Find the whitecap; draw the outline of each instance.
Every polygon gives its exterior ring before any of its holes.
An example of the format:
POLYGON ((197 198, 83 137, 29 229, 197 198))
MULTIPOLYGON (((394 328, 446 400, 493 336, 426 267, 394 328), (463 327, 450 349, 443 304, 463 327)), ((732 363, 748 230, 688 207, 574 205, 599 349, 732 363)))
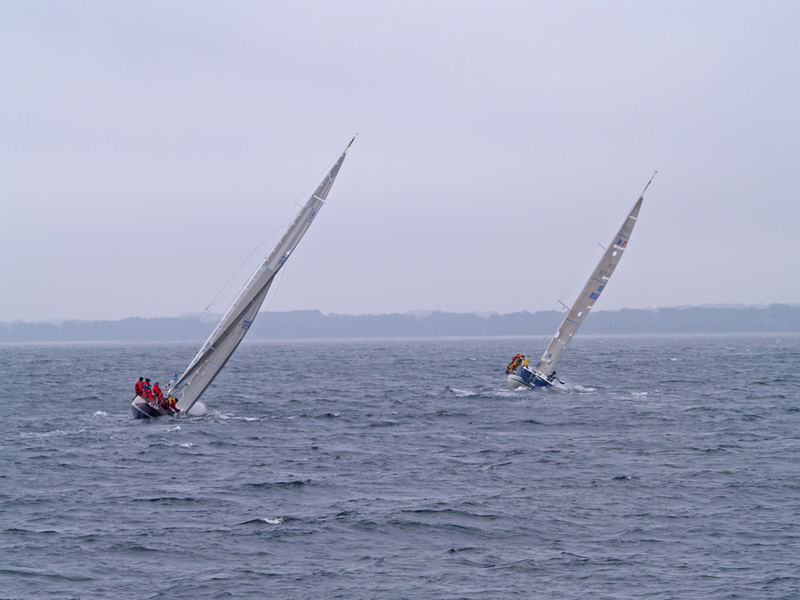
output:
POLYGON ((207 412, 207 408, 203 402, 198 401, 189 409, 188 414, 190 416, 204 416, 207 412))
POLYGON ((642 392, 631 392, 631 395, 635 397, 640 397, 647 396, 648 394, 647 390, 642 392))
POLYGON ((179 444, 180 447, 186 448, 188 449, 193 447, 193 443, 189 442, 187 442, 179 444))
POLYGON ((477 393, 473 391, 467 390, 451 387, 448 388, 452 393, 458 397, 473 397, 477 395, 477 393))
POLYGON ((179 425, 174 425, 174 426, 165 428, 165 431, 179 431, 181 430, 181 426, 179 425))
POLYGON ((264 518, 258 519, 266 523, 273 525, 278 525, 282 523, 283 523, 283 518, 277 517, 275 518, 264 518))
POLYGON ((109 415, 104 411, 96 411, 93 416, 96 417, 105 417, 109 415))
POLYGON ((44 438, 65 436, 80 435, 86 432, 86 428, 81 428, 76 430, 54 430, 46 432, 27 432, 19 434, 24 438, 44 438))

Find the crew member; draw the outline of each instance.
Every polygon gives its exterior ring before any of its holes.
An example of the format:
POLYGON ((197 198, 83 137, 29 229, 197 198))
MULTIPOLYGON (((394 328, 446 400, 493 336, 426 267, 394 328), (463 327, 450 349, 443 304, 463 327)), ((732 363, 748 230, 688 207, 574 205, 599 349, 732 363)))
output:
POLYGON ((143 394, 144 388, 143 377, 140 377, 138 381, 135 385, 135 392, 136 396, 140 396, 143 394))
POLYGON ((513 373, 514 371, 521 362, 523 358, 521 354, 517 353, 512 359, 511 363, 507 366, 506 373, 509 374, 513 373))
POLYGON ((156 401, 157 401, 161 404, 163 404, 164 399, 163 394, 160 388, 159 383, 160 382, 155 382, 155 384, 152 390, 156 401))

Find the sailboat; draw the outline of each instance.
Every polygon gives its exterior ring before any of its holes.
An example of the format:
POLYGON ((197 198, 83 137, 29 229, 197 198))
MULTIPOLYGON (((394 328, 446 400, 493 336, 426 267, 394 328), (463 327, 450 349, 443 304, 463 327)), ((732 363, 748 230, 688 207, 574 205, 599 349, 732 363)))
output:
POLYGON ((143 395, 137 395, 132 402, 132 413, 137 419, 166 415, 187 414, 226 364, 250 328, 277 274, 285 264, 322 207, 345 159, 348 150, 354 141, 354 136, 296 216, 280 240, 256 270, 182 374, 171 381, 164 395, 167 400, 161 403, 143 395))
POLYGON ((510 389, 544 387, 563 383, 556 376, 555 366, 575 333, 592 308, 606 286, 623 255, 638 217, 645 193, 655 177, 655 172, 642 191, 610 245, 605 251, 602 257, 539 360, 534 367, 529 366, 527 360, 523 361, 521 355, 517 355, 507 369, 509 373, 507 382, 510 389))

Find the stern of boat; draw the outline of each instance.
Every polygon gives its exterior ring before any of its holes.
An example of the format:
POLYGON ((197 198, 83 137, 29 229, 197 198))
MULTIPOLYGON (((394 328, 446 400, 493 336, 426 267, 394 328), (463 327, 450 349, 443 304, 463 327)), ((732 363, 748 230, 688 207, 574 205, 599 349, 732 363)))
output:
POLYGON ((136 396, 133 400, 131 405, 132 409, 133 417, 137 419, 150 418, 155 418, 161 416, 170 416, 170 413, 163 409, 154 405, 141 396, 136 396))
POLYGON ((522 387, 527 388, 532 387, 526 383, 519 375, 515 374, 509 374, 507 380, 507 384, 509 388, 513 390, 518 389, 522 387))

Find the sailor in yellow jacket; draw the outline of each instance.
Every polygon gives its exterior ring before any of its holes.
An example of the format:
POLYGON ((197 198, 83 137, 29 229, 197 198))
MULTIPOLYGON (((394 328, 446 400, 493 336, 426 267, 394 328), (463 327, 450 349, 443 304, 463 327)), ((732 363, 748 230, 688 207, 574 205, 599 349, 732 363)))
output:
POLYGON ((525 357, 518 352, 512 359, 512 360, 507 367, 506 371, 507 375, 513 373, 523 360, 525 357))

